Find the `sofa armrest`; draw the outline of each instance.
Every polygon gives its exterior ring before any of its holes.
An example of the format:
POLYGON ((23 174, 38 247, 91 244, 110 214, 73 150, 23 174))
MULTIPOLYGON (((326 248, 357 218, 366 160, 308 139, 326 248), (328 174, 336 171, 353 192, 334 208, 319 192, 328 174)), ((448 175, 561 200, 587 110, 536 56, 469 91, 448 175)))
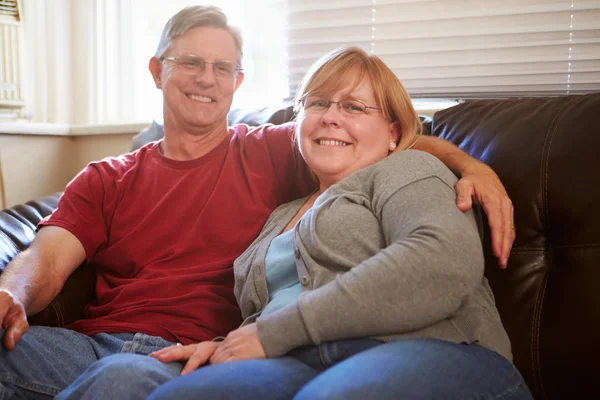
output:
MULTIPOLYGON (((0 275, 8 263, 21 251, 27 248, 35 237, 36 227, 40 220, 50 214, 57 206, 61 192, 49 196, 4 210, 0 212, 0 275)), ((86 304, 94 299, 95 293, 94 289, 96 278, 96 270, 91 266, 83 264, 69 278, 61 291, 57 296, 44 310, 29 318, 30 325, 40 325, 62 327, 76 320, 84 317, 84 308, 86 304)))

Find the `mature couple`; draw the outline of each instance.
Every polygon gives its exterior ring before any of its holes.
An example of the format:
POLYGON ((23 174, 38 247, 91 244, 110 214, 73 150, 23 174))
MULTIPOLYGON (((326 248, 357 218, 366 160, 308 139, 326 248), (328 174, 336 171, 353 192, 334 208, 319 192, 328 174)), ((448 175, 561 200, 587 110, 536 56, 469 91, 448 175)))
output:
POLYGON ((40 223, 40 229, 30 248, 17 256, 0 278, 0 315, 4 345, 0 352, 0 398, 49 398, 256 399, 531 398, 526 385, 511 362, 510 345, 483 273, 483 257, 474 214, 469 210, 472 198, 482 203, 491 223, 494 251, 504 267, 513 241, 512 207, 499 180, 489 168, 440 139, 419 136, 420 122, 401 83, 379 59, 352 47, 332 52, 313 65, 298 91, 296 124, 250 128, 242 124, 228 129, 226 117, 235 91, 243 81, 241 39, 217 8, 198 6, 181 10, 167 24, 149 68, 164 97, 164 138, 131 153, 90 164, 68 185, 55 212, 40 223), (61 289, 68 276, 85 260, 98 267, 97 299, 86 307, 86 318, 63 329, 27 325, 26 317, 43 309, 61 289), (460 182, 438 158, 463 178, 460 182))

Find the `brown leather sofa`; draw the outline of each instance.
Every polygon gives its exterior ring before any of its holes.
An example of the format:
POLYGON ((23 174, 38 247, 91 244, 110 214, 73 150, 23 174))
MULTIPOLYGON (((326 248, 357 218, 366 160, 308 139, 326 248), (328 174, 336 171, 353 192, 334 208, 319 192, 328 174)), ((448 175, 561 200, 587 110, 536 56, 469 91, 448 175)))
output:
MULTIPOLYGON (((501 178, 514 204, 517 235, 507 270, 500 270, 491 252, 487 224, 485 241, 486 269, 505 326, 512 340, 514 359, 537 399, 592 399, 600 393, 600 369, 596 364, 600 358, 600 128, 595 124, 600 115, 600 93, 581 96, 504 100, 471 101, 437 113, 432 120, 425 123, 428 133, 450 140, 475 157, 492 166, 501 178)), ((56 207, 58 194, 0 212, 0 270, 33 240, 36 223, 56 207)), ((68 281, 60 295, 41 313, 30 318, 31 324, 63 326, 83 315, 83 308, 87 301, 93 300, 94 268, 85 264, 68 281)), ((281 123, 293 118, 290 108, 245 112, 239 111, 230 113, 230 123, 242 121, 253 124, 268 122, 281 123)), ((145 138, 142 133, 135 141, 141 144, 145 138)))

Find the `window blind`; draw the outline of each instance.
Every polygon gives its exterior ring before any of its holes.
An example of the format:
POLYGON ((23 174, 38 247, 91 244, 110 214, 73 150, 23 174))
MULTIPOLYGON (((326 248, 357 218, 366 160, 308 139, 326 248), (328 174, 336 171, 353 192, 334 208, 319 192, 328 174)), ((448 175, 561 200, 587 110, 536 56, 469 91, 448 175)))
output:
POLYGON ((0 17, 16 21, 20 20, 20 15, 17 0, 0 0, 0 17))
POLYGON ((0 120, 11 120, 20 117, 25 106, 23 85, 22 38, 22 23, 20 17, 20 10, 18 0, 0 0, 0 120))
POLYGON ((413 98, 474 98, 577 94, 600 90, 600 1, 596 0, 298 0, 287 0, 288 73, 291 97, 295 94, 298 85, 311 63, 326 52, 343 45, 356 45, 379 56, 397 75, 413 98))

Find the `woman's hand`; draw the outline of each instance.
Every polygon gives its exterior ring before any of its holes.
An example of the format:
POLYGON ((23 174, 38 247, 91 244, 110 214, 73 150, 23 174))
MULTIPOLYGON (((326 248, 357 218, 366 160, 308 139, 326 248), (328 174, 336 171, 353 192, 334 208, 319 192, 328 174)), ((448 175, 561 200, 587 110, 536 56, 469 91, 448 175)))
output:
POLYGON ((255 323, 237 329, 229 333, 225 339, 216 350, 210 359, 210 364, 215 364, 232 361, 252 359, 267 358, 259 338, 257 328, 255 323))
POLYGON ((493 170, 483 163, 479 163, 477 168, 464 173, 456 186, 457 196, 457 206, 464 212, 471 208, 473 203, 480 204, 487 216, 491 231, 493 252, 498 259, 501 268, 506 268, 508 259, 516 234, 514 226, 514 210, 512 202, 500 180, 493 170))
POLYGON ((200 366, 208 362, 210 358, 214 353, 221 343, 207 341, 199 343, 185 346, 178 345, 170 346, 150 354, 148 355, 165 363, 177 361, 187 361, 180 375, 184 375, 195 370, 200 366))

